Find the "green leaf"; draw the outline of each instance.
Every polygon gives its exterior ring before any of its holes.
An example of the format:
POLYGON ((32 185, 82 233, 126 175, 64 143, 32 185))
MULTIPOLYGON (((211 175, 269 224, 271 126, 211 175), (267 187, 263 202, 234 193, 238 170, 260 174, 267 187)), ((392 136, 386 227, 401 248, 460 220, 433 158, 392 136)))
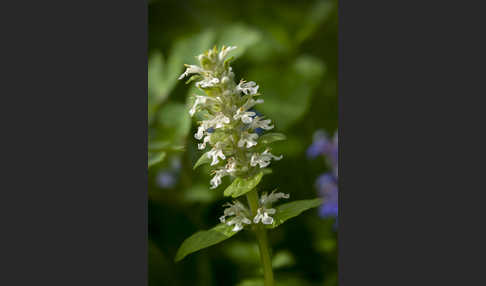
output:
POLYGON ((165 159, 166 155, 166 153, 165 152, 155 153, 156 154, 148 152, 148 168, 149 168, 156 164, 161 162, 165 159))
POLYGON ((258 173, 248 178, 237 178, 228 186, 224 192, 225 197, 226 196, 231 196, 234 198, 238 197, 244 194, 245 194, 253 189, 258 185, 262 178, 264 174, 263 172, 258 172, 258 173))
POLYGON ((211 160, 212 159, 207 156, 207 152, 202 155, 201 156, 197 161, 194 166, 193 169, 194 170, 198 167, 202 165, 210 162, 211 160))
POLYGON ((262 135, 259 139, 259 143, 264 145, 272 143, 272 142, 284 140, 286 139, 286 136, 282 133, 269 133, 262 135))
POLYGON ((181 260, 188 255, 192 253, 211 246, 219 243, 231 237, 237 233, 232 231, 233 227, 225 224, 218 224, 218 225, 208 230, 198 232, 186 239, 182 244, 178 250, 175 259, 175 263, 181 260))
POLYGON ((303 212, 309 209, 317 207, 323 203, 322 199, 318 198, 317 199, 307 200, 300 200, 287 203, 275 207, 277 213, 273 216, 274 220, 274 224, 266 226, 269 228, 274 228, 282 224, 289 219, 290 219, 299 215, 303 212))

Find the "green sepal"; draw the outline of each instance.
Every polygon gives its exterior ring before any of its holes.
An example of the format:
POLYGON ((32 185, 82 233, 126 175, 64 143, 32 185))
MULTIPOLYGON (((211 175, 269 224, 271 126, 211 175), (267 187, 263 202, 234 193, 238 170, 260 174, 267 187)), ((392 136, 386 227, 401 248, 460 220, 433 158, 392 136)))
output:
POLYGON ((186 84, 188 84, 194 81, 202 79, 203 78, 199 75, 194 75, 190 77, 185 83, 186 84))
POLYGON ((320 206, 323 202, 323 200, 319 198, 315 199, 307 200, 300 200, 294 201, 280 205, 275 207, 276 211, 275 215, 273 215, 274 221, 272 225, 267 225, 266 228, 274 228, 282 224, 286 221, 301 214, 303 212, 312 208, 320 206))
POLYGON ((236 57, 232 56, 228 58, 224 61, 223 65, 225 69, 229 69, 228 68, 230 64, 235 58, 236 57))
POLYGON ((219 243, 231 237, 237 233, 232 231, 233 226, 229 226, 221 223, 211 229, 197 232, 185 240, 177 251, 174 261, 177 262, 181 260, 188 255, 195 252, 219 243))

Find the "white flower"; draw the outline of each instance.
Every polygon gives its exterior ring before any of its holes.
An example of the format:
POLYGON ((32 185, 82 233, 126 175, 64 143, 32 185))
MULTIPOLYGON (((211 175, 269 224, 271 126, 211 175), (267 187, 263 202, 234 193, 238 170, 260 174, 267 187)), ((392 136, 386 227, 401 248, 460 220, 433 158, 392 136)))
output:
MULTIPOLYGON (((257 99, 259 95, 259 86, 254 81, 246 82, 242 80, 237 84, 231 66, 225 63, 229 57, 229 53, 237 47, 231 46, 223 47, 219 50, 214 48, 198 56, 200 66, 192 65, 185 65, 186 69, 179 79, 195 74, 200 78, 196 82, 196 86, 207 93, 203 95, 196 95, 193 103, 188 113, 193 117, 200 110, 205 110, 204 119, 200 123, 194 136, 199 141, 196 147, 200 150, 208 148, 206 155, 213 169, 210 184, 212 190, 221 184, 223 177, 228 175, 235 176, 269 166, 272 160, 280 160, 283 156, 275 156, 263 145, 259 152, 249 151, 255 146, 259 146, 263 142, 258 142, 259 136, 254 130, 270 130, 274 128, 273 121, 262 116, 257 116, 257 112, 253 109, 255 105, 265 102, 261 99, 257 99), (207 88, 213 88, 218 87, 210 93, 207 88)), ((259 211, 258 222, 271 223, 272 219, 272 209, 266 210, 264 203, 259 211)), ((239 221, 235 218, 232 222, 236 231, 242 229, 243 219, 239 221)), ((266 197, 273 198, 277 195, 272 194, 266 197)), ((273 201, 267 198, 263 201, 273 201)))
POLYGON ((240 81, 240 83, 236 86, 237 91, 244 93, 246 95, 252 95, 257 93, 258 91, 259 86, 254 82, 252 81, 248 82, 240 81))
POLYGON ((198 73, 202 73, 204 71, 201 67, 194 65, 184 65, 186 66, 186 70, 185 71, 178 79, 180 80, 189 75, 190 74, 198 73))
POLYGON ((261 153, 262 154, 255 153, 251 156, 250 165, 254 167, 254 166, 259 165, 261 169, 267 167, 270 163, 271 159, 278 160, 282 159, 283 157, 282 155, 278 157, 271 154, 269 150, 268 149, 261 153))
POLYGON ((226 168, 226 172, 230 174, 234 173, 237 169, 236 170, 236 165, 237 163, 234 157, 232 157, 227 160, 227 163, 225 167, 226 168))
POLYGON ((274 190, 271 194, 267 195, 267 193, 262 194, 259 201, 261 206, 270 205, 275 202, 282 198, 288 199, 289 198, 289 194, 287 194, 280 192, 275 193, 275 191, 274 190))
POLYGON ((208 97, 204 96, 197 95, 194 97, 196 97, 195 101, 192 107, 189 112, 190 116, 192 117, 195 113, 198 106, 198 105, 206 103, 208 97))
POLYGON ((264 101, 263 99, 259 99, 255 100, 252 98, 250 98, 243 104, 241 108, 243 112, 244 111, 247 110, 251 108, 257 104, 264 103, 264 101))
POLYGON ((257 215, 254 217, 253 221, 256 225, 257 224, 261 221, 264 224, 272 224, 274 220, 273 218, 268 215, 272 215, 276 213, 276 210, 272 208, 267 209, 263 207, 257 210, 257 215))
POLYGON ((238 147, 243 148, 246 143, 246 148, 250 148, 253 146, 257 145, 257 143, 258 135, 255 133, 249 133, 245 131, 246 132, 242 132, 240 140, 238 142, 238 147))
POLYGON ((241 216, 235 216, 235 217, 227 222, 225 223, 230 226, 233 225, 235 225, 232 231, 237 232, 243 229, 243 223, 246 224, 251 224, 251 222, 247 217, 241 216))
POLYGON ((289 194, 281 193, 282 192, 275 193, 275 191, 274 191, 269 195, 268 196, 266 192, 260 197, 259 202, 261 207, 257 210, 257 214, 252 221, 256 224, 260 222, 260 221, 264 224, 271 224, 275 221, 274 220, 270 215, 276 214, 276 210, 273 208, 269 208, 270 205, 278 200, 282 198, 288 199, 289 198, 289 194))
POLYGON ((218 114, 211 119, 202 121, 200 127, 199 125, 198 130, 194 137, 199 140, 201 140, 205 134, 206 130, 212 127, 216 129, 223 127, 225 123, 226 124, 230 123, 230 119, 222 114, 218 114))
POLYGON ((223 46, 219 54, 219 60, 222 61, 226 58, 227 54, 228 53, 233 50, 237 48, 236 46, 229 46, 227 47, 223 46))
POLYGON ((252 123, 253 118, 251 118, 257 114, 255 112, 251 112, 245 111, 241 108, 239 109, 238 109, 236 113, 233 117, 236 121, 237 120, 241 118, 241 121, 246 124, 252 123))
POLYGON ((210 120, 210 127, 214 127, 215 129, 220 128, 224 126, 224 124, 226 124, 230 123, 230 119, 224 115, 223 114, 219 114, 214 117, 214 118, 210 120))
POLYGON ((216 85, 220 82, 218 78, 209 77, 205 77, 203 80, 196 83, 196 87, 201 88, 210 88, 216 85))
POLYGON ((265 120, 260 117, 256 116, 258 117, 255 117, 251 123, 250 122, 249 128, 252 129, 260 128, 266 130, 270 130, 274 128, 274 125, 268 125, 272 122, 271 121, 270 119, 265 119, 265 120))
POLYGON ((238 201, 234 201, 233 204, 229 203, 222 206, 226 207, 224 211, 224 215, 219 218, 221 222, 226 224, 230 226, 234 225, 232 231, 236 232, 243 229, 243 224, 251 224, 251 222, 247 217, 249 213, 247 208, 242 204, 238 201), (232 218, 227 221, 225 217, 229 217, 232 216, 232 218))
POLYGON ((218 158, 221 158, 222 160, 226 159, 225 155, 223 154, 221 146, 221 142, 219 142, 207 153, 207 157, 211 159, 212 158, 211 166, 215 165, 220 162, 219 161, 218 158))
POLYGON ((228 175, 227 171, 223 168, 215 171, 214 172, 214 177, 210 180, 211 188, 212 189, 216 188, 217 187, 221 184, 221 180, 224 176, 228 175))
POLYGON ((204 134, 204 133, 206 130, 207 129, 205 124, 201 124, 198 128, 198 131, 195 133, 194 137, 199 140, 203 138, 204 134))
POLYGON ((203 140, 203 143, 198 143, 198 149, 201 150, 206 148, 206 144, 211 141, 210 140, 211 135, 209 134, 205 136, 203 140))

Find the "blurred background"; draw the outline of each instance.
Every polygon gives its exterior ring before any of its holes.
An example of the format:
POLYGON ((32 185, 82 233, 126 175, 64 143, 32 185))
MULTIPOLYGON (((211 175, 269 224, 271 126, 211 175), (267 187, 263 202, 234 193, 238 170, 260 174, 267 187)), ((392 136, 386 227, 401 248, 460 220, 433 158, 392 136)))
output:
MULTIPOLYGON (((178 263, 174 263, 175 254, 183 240, 199 230, 208 229, 219 223, 218 219, 224 209, 220 206, 229 200, 221 194, 229 180, 223 180, 222 187, 210 191, 207 165, 194 171, 192 167, 201 154, 193 137, 196 125, 188 114, 188 96, 199 91, 177 79, 184 69, 183 63, 196 64, 195 56, 214 46, 233 45, 239 48, 232 53, 236 58, 232 65, 236 78, 257 82, 265 102, 257 107, 257 111, 272 119, 276 127, 272 131, 285 133, 289 139, 273 144, 272 154, 284 154, 283 160, 272 162, 272 174, 266 175, 259 186, 266 190, 278 189, 290 195, 290 200, 311 199, 323 195, 318 178, 324 173, 332 173, 333 166, 328 157, 329 152, 321 151, 338 128, 337 97, 337 0, 311 1, 264 1, 260 0, 238 1, 191 1, 153 0, 149 3, 148 79, 149 167, 149 226, 149 286, 168 285, 220 285, 257 286, 262 275, 257 245, 251 232, 244 231, 221 243, 190 255, 178 263)), ((268 233, 272 247, 274 271, 278 285, 337 285, 337 243, 336 220, 328 210, 311 209, 268 233)))

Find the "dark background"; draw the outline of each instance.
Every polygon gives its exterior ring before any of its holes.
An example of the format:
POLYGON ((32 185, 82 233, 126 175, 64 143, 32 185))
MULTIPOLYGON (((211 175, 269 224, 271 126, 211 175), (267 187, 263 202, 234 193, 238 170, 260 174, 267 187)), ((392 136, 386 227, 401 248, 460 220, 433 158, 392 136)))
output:
MULTIPOLYGON (((306 157, 306 150, 312 142, 313 134, 318 129, 326 130, 331 136, 338 128, 337 79, 337 1, 150 1, 149 6, 148 46, 149 56, 149 150, 155 156, 160 149, 150 147, 166 143, 164 160, 149 169, 149 285, 257 285, 250 279, 262 277, 257 246, 251 233, 244 232, 220 244, 193 254, 176 264, 172 261, 182 241, 198 230, 207 229, 217 224, 223 209, 221 205, 227 201, 222 194, 223 187, 210 191, 208 168, 200 168, 193 172, 192 166, 202 153, 196 149, 197 143, 193 136, 196 126, 189 116, 187 98, 196 89, 176 79, 182 72, 184 63, 195 64, 195 56, 216 45, 234 45, 238 47, 234 54, 237 58, 232 66, 238 81, 241 77, 258 83, 265 102, 257 110, 272 119, 276 126, 275 131, 286 133, 288 140, 274 144, 273 154, 284 154, 284 159, 272 164, 273 174, 265 177, 261 187, 270 190, 275 189, 290 194, 292 200, 315 198, 319 195, 314 182, 320 174, 329 170, 323 156, 312 160, 306 157)), ((333 218, 319 218, 317 209, 313 209, 270 232, 276 279, 288 285, 337 285, 337 236, 333 218)))

